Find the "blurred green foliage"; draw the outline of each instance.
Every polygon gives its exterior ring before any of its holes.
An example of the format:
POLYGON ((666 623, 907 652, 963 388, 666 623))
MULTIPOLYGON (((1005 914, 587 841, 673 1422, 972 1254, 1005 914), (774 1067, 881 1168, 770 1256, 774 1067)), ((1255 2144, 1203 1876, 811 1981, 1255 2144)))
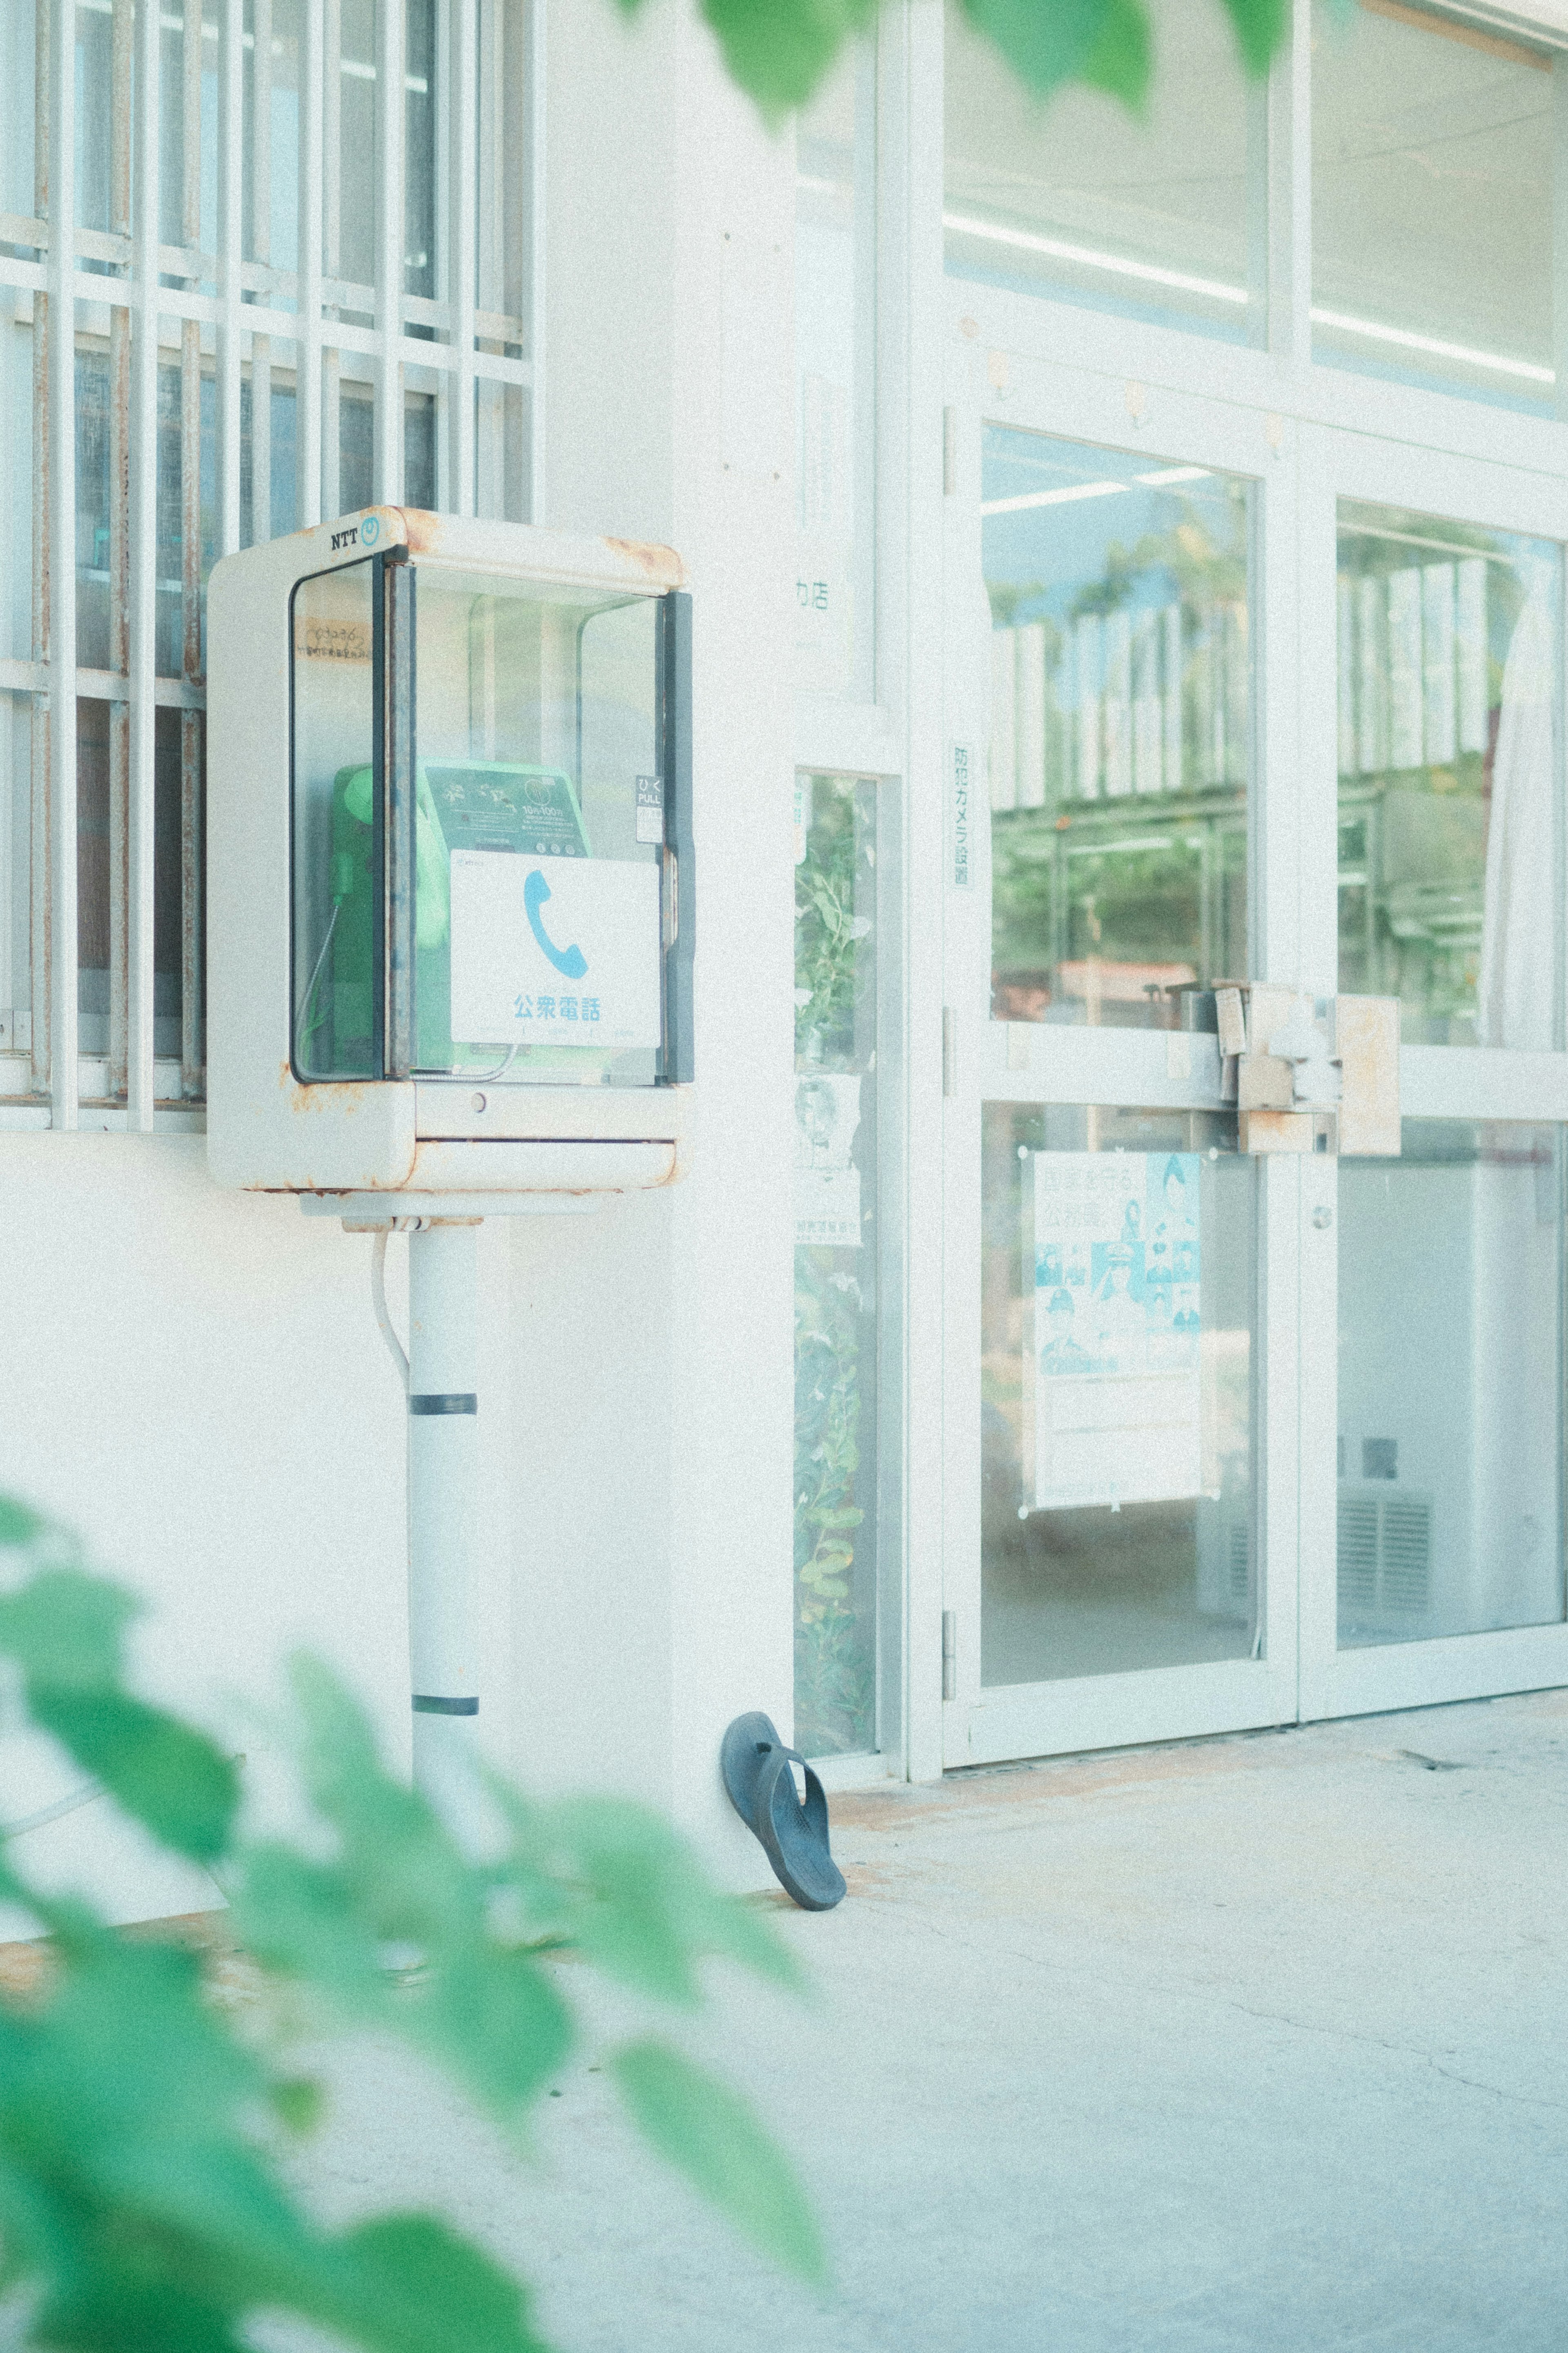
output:
MULTIPOLYGON (((658 1818, 628 1804, 593 1799, 538 1806, 490 1781, 497 1834, 481 1858, 464 1851, 426 1801, 387 1773, 359 1704, 321 1663, 302 1657, 292 1667, 299 1782, 314 1820, 307 1847, 241 1834, 237 1767, 203 1735, 126 1690, 123 1636, 139 1606, 121 1588, 87 1572, 59 1532, 0 1498, 0 1656, 20 1705, 161 1845, 222 1875, 238 1940, 272 1981, 292 1985, 295 2025, 393 2035, 443 2069, 472 2105, 526 2147, 531 2108, 580 2043, 554 1952, 566 1946, 631 1995, 690 2009, 703 1957, 721 1955, 789 1987, 797 1974, 785 1948, 757 1914, 714 1892, 684 1843, 658 1818)), ((0 1899, 21 1908, 51 1940, 41 1990, 0 1997, 0 2287, 23 2293, 29 2344, 89 2353, 241 2353, 250 2315, 287 2311, 375 2353, 528 2353, 538 2346, 524 2285, 439 2220, 419 2212, 384 2213, 344 2232, 323 2229, 289 2187, 281 2161, 289 2136, 309 2132, 324 2108, 325 2089, 300 2068, 281 2023, 239 2034, 207 1994, 196 1954, 115 1932, 86 1900, 48 1892, 22 1870, 16 1835, 0 1833, 0 1899)), ((641 2035, 602 2058, 636 2128, 765 2254, 813 2284, 826 2270, 816 2221, 795 2175, 739 2095, 668 2044, 641 2035)))
MULTIPOLYGON (((1078 82, 1104 90, 1138 111, 1146 97, 1153 59, 1149 20, 1141 0, 961 0, 974 28, 993 41, 1024 86, 1043 100, 1064 84, 1078 82)), ((701 0, 701 13, 718 37, 730 74, 771 121, 808 102, 830 69, 843 44, 871 26, 878 0, 701 0)), ((1289 0, 1220 0, 1230 18, 1242 60, 1254 75, 1264 72, 1289 26, 1289 0)), ((618 0, 626 15, 635 15, 645 0, 618 0)))

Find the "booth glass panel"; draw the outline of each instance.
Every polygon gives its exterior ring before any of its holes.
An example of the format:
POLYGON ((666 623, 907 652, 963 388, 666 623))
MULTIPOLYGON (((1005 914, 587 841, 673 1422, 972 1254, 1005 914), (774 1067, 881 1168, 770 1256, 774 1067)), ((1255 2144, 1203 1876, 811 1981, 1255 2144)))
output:
POLYGON ((665 800, 658 737, 658 599, 598 597, 422 567, 416 571, 416 1066, 420 1071, 547 1083, 652 1083, 663 1035, 659 887, 665 800))
POLYGON ((1255 1164, 1237 1154, 1235 1115, 989 1103, 983 1112, 982 1440, 983 1450, 982 1684, 991 1687, 1259 1655, 1260 1617, 1253 1461, 1255 1164))
POLYGON ((1338 1590, 1339 1646, 1349 1648, 1563 1621, 1565 1613, 1562 1499, 1563 1431, 1563 1131, 1548 1125, 1405 1122, 1398 1161, 1344 1161, 1340 1166, 1338 1590))
POLYGON ((1552 80, 1564 71, 1561 57, 1496 28, 1411 6, 1314 0, 1312 33, 1312 321, 1317 355, 1398 381, 1435 384, 1510 406, 1552 414, 1553 400, 1553 184, 1563 168, 1552 80))
POLYGON ((1178 990, 1247 970, 1247 807, 1254 753, 1252 491, 1246 481, 1205 469, 992 425, 984 440, 983 553, 991 611, 991 754, 994 1018, 1106 1026, 1175 1027, 1178 990))
POLYGON ((292 950, 292 1063, 301 1080, 379 1078, 382 1074, 375 976, 380 879, 372 781, 374 749, 374 566, 368 560, 300 582, 293 599, 292 950))
POLYGON ((879 1494, 878 967, 877 786, 870 783, 817 774, 796 784, 795 1153, 795 1679, 796 1746, 806 1755, 868 1752, 877 1748, 879 1494))
POLYGON ((1133 114, 1118 100, 1085 87, 1064 89, 1044 105, 1023 86, 994 46, 951 4, 946 11, 944 219, 948 270, 956 276, 1054 296, 1134 320, 1173 321, 1236 341, 1255 340, 1262 314, 1264 85, 1248 83, 1227 18, 1220 9, 1194 12, 1181 0, 1149 0, 1156 66, 1145 106, 1133 114))
POLYGON ((1398 510, 1343 503, 1338 523, 1340 988, 1399 997, 1405 1042, 1552 1050, 1559 1042, 1561 925, 1561 549, 1555 544, 1398 510))

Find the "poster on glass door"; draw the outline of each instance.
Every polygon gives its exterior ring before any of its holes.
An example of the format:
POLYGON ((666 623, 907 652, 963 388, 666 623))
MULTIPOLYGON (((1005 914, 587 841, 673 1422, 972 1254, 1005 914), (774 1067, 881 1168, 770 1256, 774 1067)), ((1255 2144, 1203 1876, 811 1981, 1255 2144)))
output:
POLYGON ((860 1113, 860 1075, 807 1072, 795 1078, 795 1246, 860 1247, 861 1241, 860 1174, 852 1158, 860 1113))
POLYGON ((1036 1508, 1054 1509, 1197 1497, 1201 1491, 1199 1161, 1196 1154, 1042 1152, 1034 1155, 1034 1324, 1036 1425, 1036 1508))

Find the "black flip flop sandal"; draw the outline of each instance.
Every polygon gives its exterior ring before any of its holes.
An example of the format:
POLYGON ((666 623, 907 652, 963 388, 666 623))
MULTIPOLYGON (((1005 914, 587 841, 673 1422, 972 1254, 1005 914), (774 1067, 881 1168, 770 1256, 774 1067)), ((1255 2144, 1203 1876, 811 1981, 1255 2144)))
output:
POLYGON ((736 1718, 728 1727, 721 1745, 721 1762, 725 1788, 739 1816, 762 1843, 778 1880, 797 1905, 813 1912, 834 1908, 846 1894, 845 1879, 830 1855, 827 1803, 821 1781, 799 1753, 784 1746, 770 1718, 755 1711, 736 1718), (791 1767, 800 1765, 806 1783, 804 1805, 798 1797, 791 1767))

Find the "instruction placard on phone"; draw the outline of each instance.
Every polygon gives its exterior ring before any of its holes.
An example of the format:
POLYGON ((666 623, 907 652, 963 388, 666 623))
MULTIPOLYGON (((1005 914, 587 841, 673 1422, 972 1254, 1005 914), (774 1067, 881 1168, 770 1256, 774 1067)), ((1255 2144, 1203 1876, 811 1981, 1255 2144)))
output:
POLYGON ((616 1051, 659 1046, 662 1034, 659 945, 659 876, 657 863, 454 849, 451 858, 451 1034, 455 1041, 475 1044, 575 1046, 616 1051))

